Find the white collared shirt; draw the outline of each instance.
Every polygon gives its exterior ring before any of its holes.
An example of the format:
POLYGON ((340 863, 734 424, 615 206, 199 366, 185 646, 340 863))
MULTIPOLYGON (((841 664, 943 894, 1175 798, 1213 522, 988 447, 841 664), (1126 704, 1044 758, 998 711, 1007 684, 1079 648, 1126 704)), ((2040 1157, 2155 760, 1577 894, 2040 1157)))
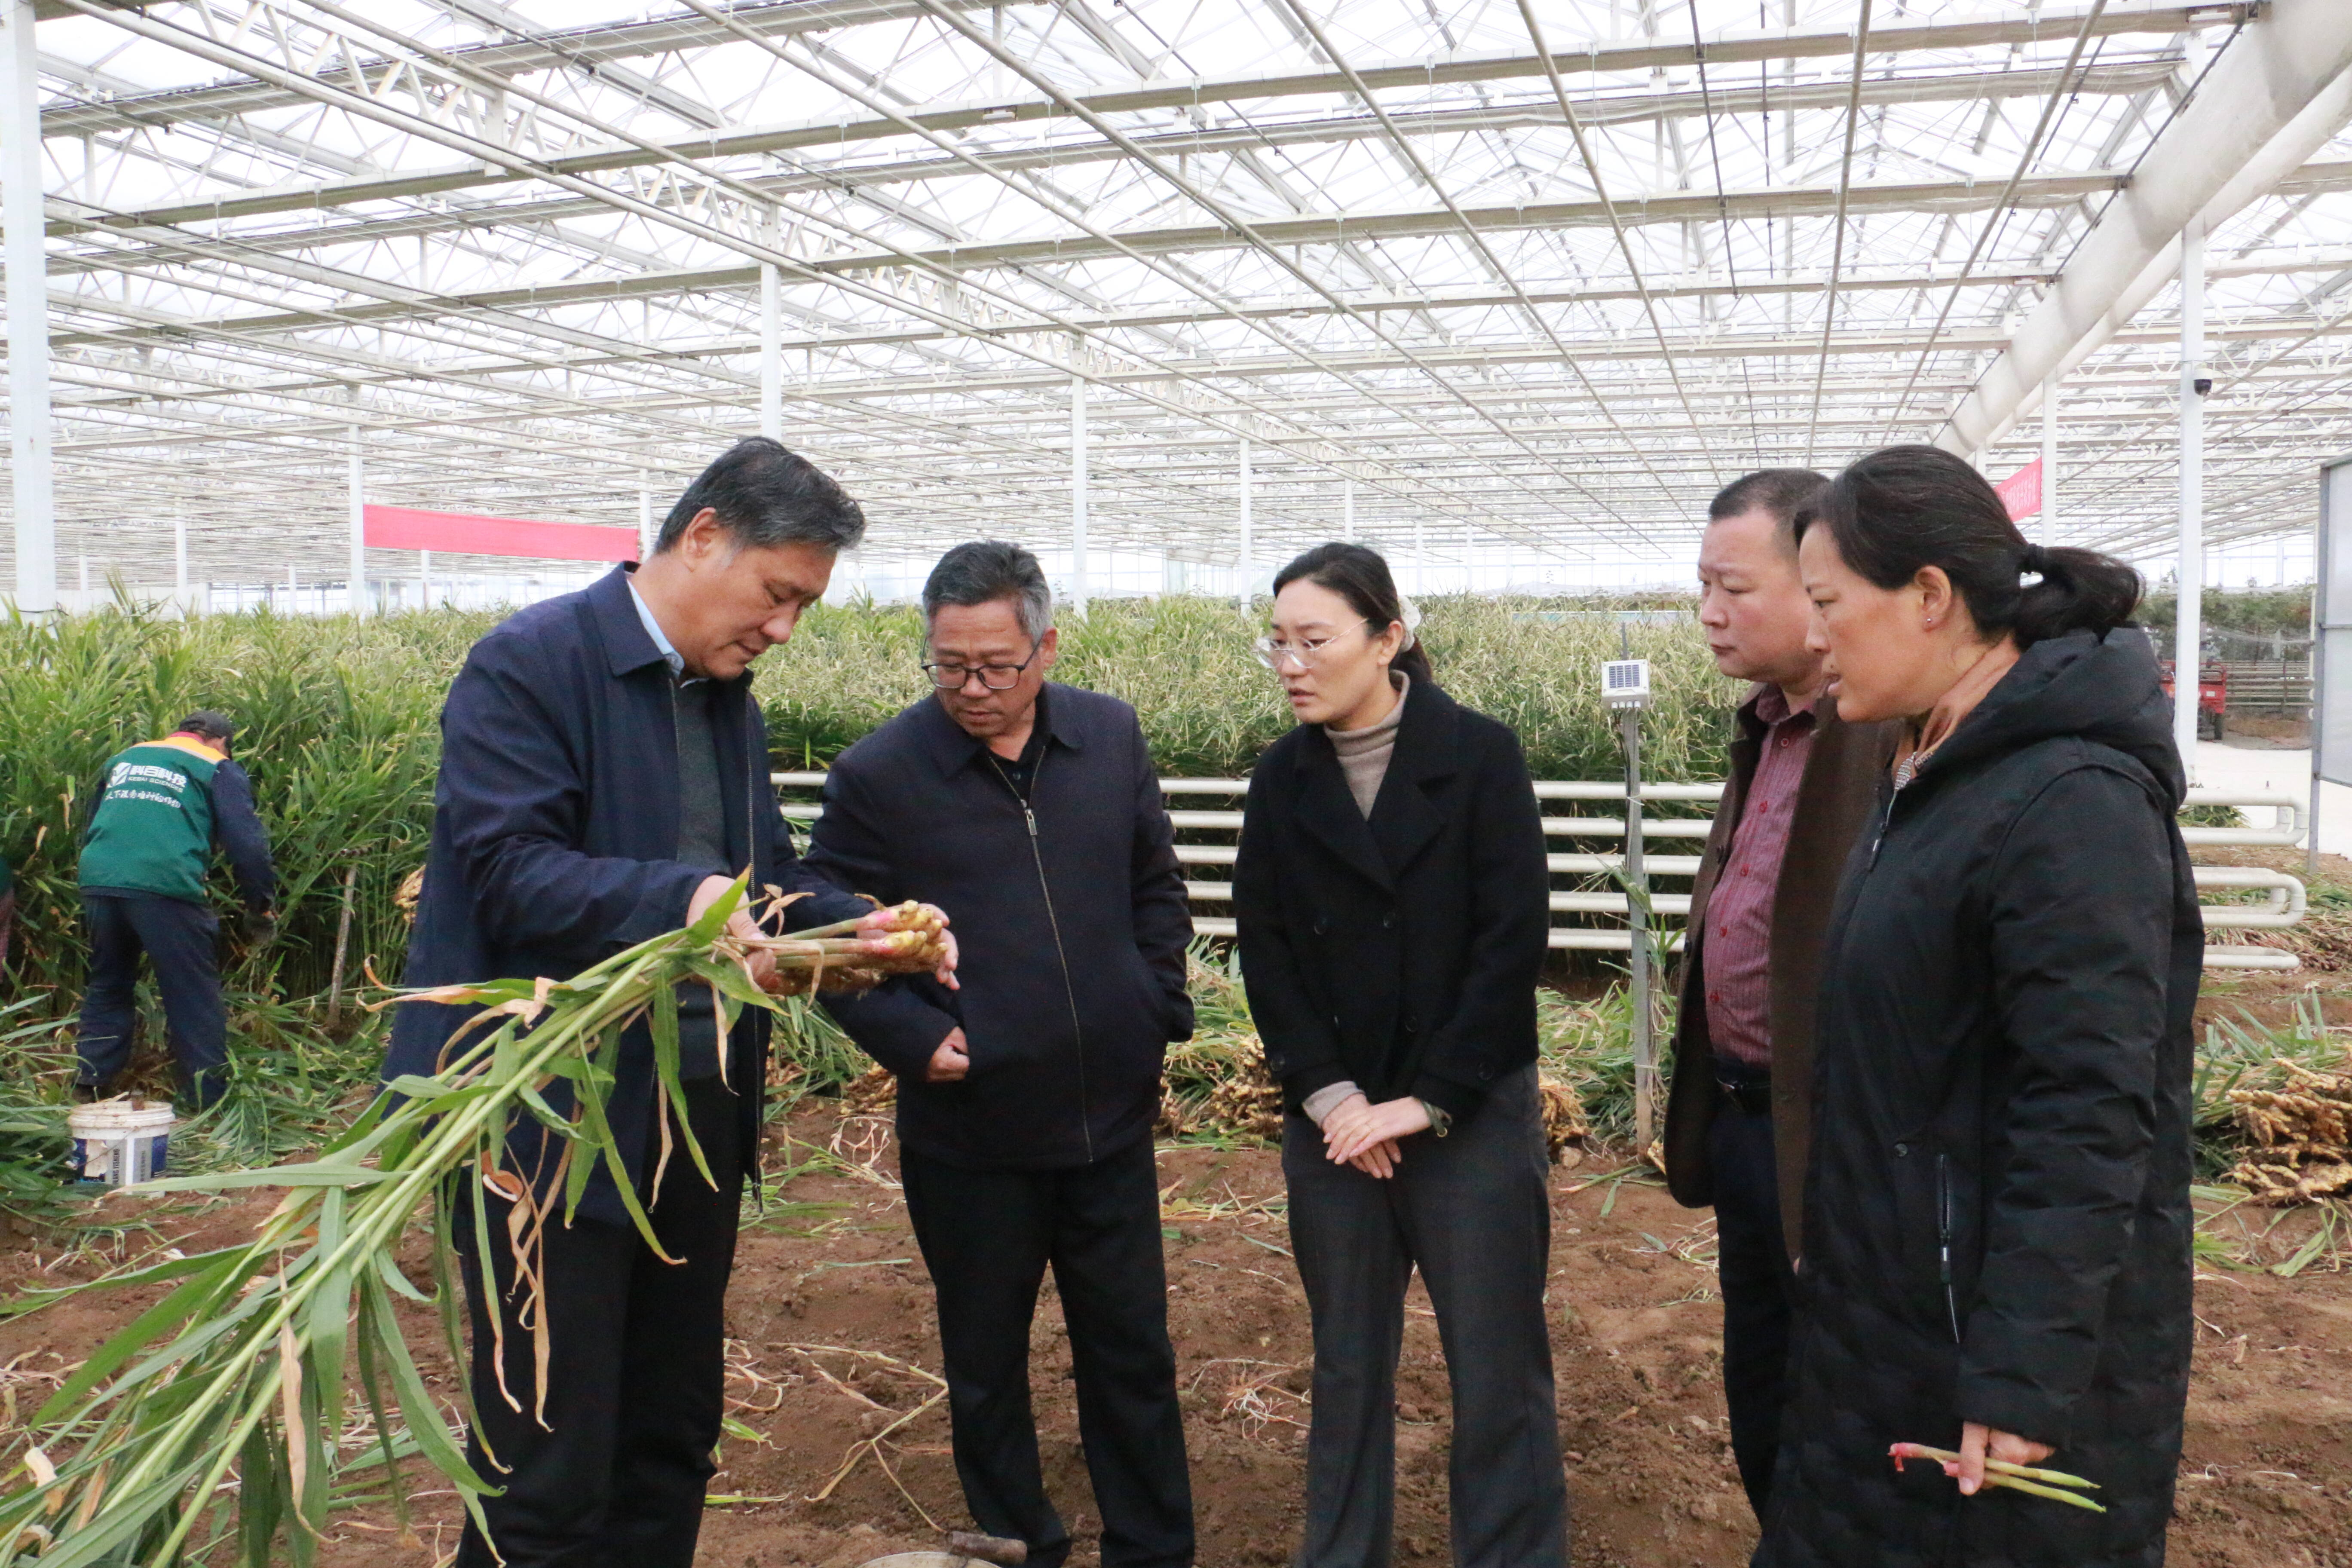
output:
POLYGON ((652 611, 632 579, 627 584, 635 606, 646 631, 671 669, 674 679, 684 684, 692 684, 704 678, 687 678, 684 658, 675 647, 659 625, 652 611))

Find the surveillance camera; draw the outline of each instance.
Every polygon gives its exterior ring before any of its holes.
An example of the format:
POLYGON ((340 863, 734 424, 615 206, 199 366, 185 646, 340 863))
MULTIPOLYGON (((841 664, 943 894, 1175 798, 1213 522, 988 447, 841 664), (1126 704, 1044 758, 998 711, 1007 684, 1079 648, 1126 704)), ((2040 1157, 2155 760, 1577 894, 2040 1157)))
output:
POLYGON ((2198 377, 2193 380, 2193 389, 2198 395, 2202 396, 2210 394, 2214 383, 2210 377, 2198 377))

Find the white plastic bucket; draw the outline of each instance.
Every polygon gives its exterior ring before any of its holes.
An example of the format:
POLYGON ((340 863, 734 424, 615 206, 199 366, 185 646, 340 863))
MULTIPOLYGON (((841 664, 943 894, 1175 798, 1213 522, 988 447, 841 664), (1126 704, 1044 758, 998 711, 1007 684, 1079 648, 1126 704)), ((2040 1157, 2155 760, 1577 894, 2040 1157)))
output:
POLYGON ((169 1133, 173 1124, 173 1108, 168 1101, 121 1097, 73 1108, 69 1114, 70 1163, 78 1181, 97 1184, 127 1185, 162 1176, 166 1169, 169 1133))

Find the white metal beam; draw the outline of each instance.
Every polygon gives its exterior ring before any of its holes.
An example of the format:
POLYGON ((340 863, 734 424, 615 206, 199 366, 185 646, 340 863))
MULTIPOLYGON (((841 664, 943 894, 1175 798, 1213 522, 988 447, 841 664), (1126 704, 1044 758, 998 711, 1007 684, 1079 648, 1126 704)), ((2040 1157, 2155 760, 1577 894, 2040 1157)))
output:
POLYGON ((365 539, 365 493, 362 438, 361 428, 355 425, 350 432, 348 459, 348 610, 356 617, 365 617, 369 612, 367 590, 367 555, 365 539))
POLYGON ((45 614, 57 607, 56 546, 44 198, 44 152, 39 134, 38 64, 34 0, 0 0, 0 223, 5 228, 5 280, 8 333, 13 511, 16 607, 28 614, 45 614))
POLYGON ((2059 513, 2060 451, 2057 418, 2061 389, 2059 379, 2053 376, 2044 384, 2042 405, 2039 534, 2044 545, 2058 543, 2059 513))
MULTIPOLYGON (((2236 172, 2199 215, 2199 226, 2210 236, 2265 193, 2308 195, 2306 182, 2327 166, 2305 163, 2352 121, 2352 67, 2341 71, 2244 166, 2236 172)), ((2178 237, 2166 244, 2095 324, 2063 357, 2052 376, 2062 379, 2106 344, 2179 274, 2181 262, 2178 237)), ((2030 410, 2039 394, 2030 394, 1988 439, 1987 446, 2000 440, 2017 416, 2030 410)), ((2215 264, 2209 255, 2205 267, 2208 279, 2237 274, 2231 263, 2215 264)))
POLYGON ((1245 439, 1239 444, 1238 495, 1237 600, 1244 609, 1250 605, 1253 571, 1253 479, 1251 443, 1245 439))
POLYGON ((1083 377, 1073 377, 1070 383, 1072 532, 1073 561, 1071 598, 1079 616, 1087 614, 1089 595, 1088 526, 1088 460, 1087 415, 1087 384, 1083 377))
MULTIPOLYGON (((521 75, 566 66, 593 68, 615 60, 709 47, 724 39, 724 32, 689 12, 629 24, 604 24, 477 45, 459 51, 469 66, 497 74, 521 75)), ((44 135, 82 136, 112 130, 230 118, 299 105, 302 95, 282 85, 250 79, 93 102, 59 105, 42 116, 44 135)), ((779 37, 907 18, 922 13, 917 0, 774 0, 740 5, 731 14, 741 25, 761 34, 779 37)), ((350 85, 355 80, 376 91, 394 71, 393 61, 381 58, 334 67, 318 73, 320 82, 350 85)), ((78 15, 67 5, 39 0, 43 16, 78 15)), ((1019 4, 1025 0, 964 0, 968 4, 1019 4)))
POLYGON ((761 289, 761 315, 759 372, 760 384, 759 430, 761 435, 780 442, 782 438, 782 286, 778 268, 763 262, 759 268, 761 289))
MULTIPOLYGON (((1277 71, 1093 89, 1073 96, 1085 113, 1122 115, 1295 98, 1349 97, 1358 79, 1372 90, 1417 90, 1542 77, 1547 56, 1465 55, 1385 61, 1356 70, 1277 71)), ((2072 39, 2088 25, 2091 37, 2142 33, 2167 35, 2242 20, 2259 7, 2233 2, 2100 13, 2043 11, 2039 16, 1873 26, 1873 58, 1915 50, 1948 50, 2072 39)), ((547 160, 547 167, 574 175, 646 166, 670 157, 705 161, 817 147, 838 153, 858 143, 904 135, 906 127, 896 117, 749 127, 661 142, 655 150, 635 145, 603 146, 547 160)), ((528 177, 520 170, 466 164, 235 195, 195 205, 158 208, 153 221, 179 222, 289 212, 507 184, 528 177)), ((1055 99, 1030 96, 925 106, 904 116, 927 131, 965 132, 1026 123, 1050 124, 1066 111, 1055 99)), ((1708 65, 1844 57, 1853 47, 1846 31, 1790 31, 1723 36, 1702 46, 1708 65)), ((1552 52, 1548 58, 1559 73, 1598 74, 1687 68, 1697 63, 1699 45, 1645 46, 1552 52)), ((71 109, 47 133, 83 134, 92 114, 121 118, 126 125, 150 110, 169 118, 191 92, 71 109)), ((322 97, 349 79, 337 73, 317 79, 322 97)), ((290 84, 259 84, 296 103, 290 84)), ((941 0, 962 8, 971 0, 941 0)))
MULTIPOLYGON (((1612 206, 1626 226, 1824 216, 1838 211, 1837 187, 1803 185, 1700 193, 1672 189, 1618 195, 1611 201, 1518 202, 1465 207, 1464 217, 1481 232, 1510 232, 1605 226, 1612 206)), ((1146 255, 1187 254, 1247 247, 1249 236, 1231 225, 1183 224, 1108 231, 1106 238, 1084 235, 813 257, 804 268, 832 276, 902 268, 910 260, 959 270, 1104 259, 1130 249, 1146 255)), ((1247 225, 1271 245, 1285 247, 1412 237, 1458 232, 1463 220, 1442 208, 1342 213, 1324 212, 1260 219, 1247 225)), ((1974 179, 1855 182, 1848 195, 1847 213, 1974 212, 1991 208, 2002 194, 2000 185, 1974 179)), ((2021 209, 2063 207, 2125 189, 2128 182, 2121 173, 2095 171, 2033 176, 2019 182, 2011 204, 2021 209)), ((116 232, 220 220, 231 202, 132 211, 107 219, 103 226, 116 232)), ((708 287, 742 287, 756 276, 752 267, 733 267, 679 282, 708 287)), ((2306 178, 2312 189, 2337 189, 2352 174, 2344 162, 2315 164, 2306 178)), ((62 233, 102 226, 94 221, 54 223, 62 233)), ((496 218, 496 209, 467 215, 471 225, 496 218)), ((589 294, 599 286, 586 282, 572 292, 589 294)))
POLYGON ((2234 38, 2189 103, 2141 155, 2127 188, 2112 200, 2076 248, 2056 286, 2033 311, 1937 437, 1938 444, 1964 457, 1978 452, 2020 411, 2027 396, 2050 374, 2062 374, 2068 356, 2101 329, 2113 330, 2112 312, 2142 274, 2181 233, 2291 126, 2309 129, 2301 118, 2352 65, 2352 6, 2342 0, 2278 0, 2234 38))
MULTIPOLYGON (((477 46, 463 51, 468 64, 504 75, 705 47, 723 40, 727 31, 691 13, 655 21, 477 46)), ((1692 68, 1702 58, 1713 65, 1843 57, 1851 39, 1840 30, 1792 29, 1725 34, 1697 46, 1662 42, 1554 53, 1555 68, 1569 74, 1649 73, 1692 68)), ((299 95, 274 84, 251 81, 58 107, 44 117, 45 134, 76 135, 192 118, 218 118, 299 103, 299 95)), ((1101 89, 1087 97, 1107 111, 1180 108, 1233 101, 1334 95, 1349 89, 1337 71, 1276 71, 1213 78, 1165 79, 1139 86, 1101 89)), ((1874 28, 1874 55, 2023 46, 2073 37, 2084 26, 2085 12, 2044 10, 2039 16, 1982 16, 1874 28)), ((728 16, 766 37, 786 36, 921 14, 908 0, 787 0, 782 4, 740 6, 728 16)), ((1455 54, 1380 63, 1367 78, 1376 89, 1507 80, 1543 75, 1540 56, 1455 54)), ((2091 23, 2091 37, 2175 34, 2242 21, 2258 7, 2246 1, 2115 10, 2091 23)), ((1015 120, 1052 118, 1052 106, 1033 98, 924 107, 944 130, 1015 120)), ((844 142, 893 133, 871 123, 853 121, 835 128, 844 142)), ((360 65, 357 75, 374 89, 388 72, 388 61, 360 65)), ((354 73, 340 68, 318 79, 348 84, 354 73)))
POLYGON ((2196 784, 2201 678, 2201 597, 2204 581, 2202 401, 2205 236, 2200 222, 2193 216, 2179 236, 2182 301, 2179 324, 2179 514, 2174 676, 2174 731, 2177 748, 2190 784, 2196 784))

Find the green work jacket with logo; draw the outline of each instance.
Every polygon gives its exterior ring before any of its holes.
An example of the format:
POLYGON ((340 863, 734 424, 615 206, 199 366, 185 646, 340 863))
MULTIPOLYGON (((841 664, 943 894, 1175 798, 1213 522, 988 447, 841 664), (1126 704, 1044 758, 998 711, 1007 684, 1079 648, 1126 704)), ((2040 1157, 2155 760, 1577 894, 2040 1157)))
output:
POLYGON ((249 778, 237 764, 192 735, 177 734, 129 748, 109 760, 83 841, 79 868, 79 882, 84 892, 158 895, 202 904, 206 870, 215 844, 228 859, 246 903, 256 910, 268 907, 274 893, 274 877, 266 834, 256 814, 249 778))

